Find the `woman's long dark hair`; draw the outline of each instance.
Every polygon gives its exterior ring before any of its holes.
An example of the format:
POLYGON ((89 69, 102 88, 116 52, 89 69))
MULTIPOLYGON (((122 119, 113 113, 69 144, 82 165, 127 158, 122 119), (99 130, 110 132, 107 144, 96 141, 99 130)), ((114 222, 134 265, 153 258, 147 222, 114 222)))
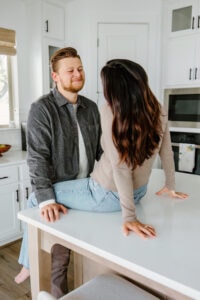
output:
POLYGON ((144 160, 150 158, 159 144, 162 129, 160 116, 161 114, 161 107, 158 101, 152 92, 148 84, 148 78, 146 73, 140 65, 132 61, 124 59, 114 59, 107 62, 107 64, 102 68, 101 73, 102 82, 103 86, 104 96, 110 106, 114 116, 112 127, 112 137, 119 154, 120 162, 124 162, 133 169, 143 164, 144 160))

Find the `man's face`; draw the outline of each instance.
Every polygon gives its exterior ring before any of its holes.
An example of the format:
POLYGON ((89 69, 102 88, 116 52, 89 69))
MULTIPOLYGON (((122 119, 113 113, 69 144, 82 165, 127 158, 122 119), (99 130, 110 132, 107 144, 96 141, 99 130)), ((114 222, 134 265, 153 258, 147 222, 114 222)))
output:
POLYGON ((53 72, 52 75, 53 80, 57 83, 58 90, 62 90, 74 93, 78 92, 83 88, 85 80, 85 74, 83 68, 82 63, 80 59, 76 57, 66 57, 68 58, 64 58, 58 62, 58 68, 57 72, 53 72))

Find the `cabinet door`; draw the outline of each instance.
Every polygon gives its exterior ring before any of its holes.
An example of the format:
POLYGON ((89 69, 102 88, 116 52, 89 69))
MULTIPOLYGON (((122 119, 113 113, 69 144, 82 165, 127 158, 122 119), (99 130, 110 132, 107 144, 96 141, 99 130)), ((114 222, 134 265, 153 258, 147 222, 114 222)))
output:
POLYGON ((18 238, 21 233, 20 226, 20 222, 18 218, 17 219, 17 214, 19 210, 19 196, 18 183, 12 183, 12 184, 0 186, 0 240, 0 245, 2 245, 15 239, 18 238))
POLYGON ((200 82, 200 33, 196 39, 196 53, 195 68, 195 84, 198 85, 199 88, 200 82))
POLYGON ((178 0, 174 1, 170 0, 168 8, 168 13, 169 27, 168 29, 171 36, 174 35, 181 35, 190 33, 197 29, 198 19, 199 0, 178 0))
POLYGON ((43 32, 46 37, 60 40, 64 40, 65 38, 65 14, 64 7, 50 3, 46 2, 43 2, 43 32))
POLYGON ((51 57, 54 53, 56 51, 65 46, 64 41, 52 40, 45 38, 43 44, 43 77, 44 89, 44 93, 49 93, 50 91, 54 86, 54 84, 51 75, 50 61, 51 57))
POLYGON ((186 86, 184 87, 190 86, 195 82, 193 82, 195 63, 196 43, 196 39, 194 35, 189 36, 185 36, 168 39, 166 52, 165 71, 165 85, 168 86, 186 86))

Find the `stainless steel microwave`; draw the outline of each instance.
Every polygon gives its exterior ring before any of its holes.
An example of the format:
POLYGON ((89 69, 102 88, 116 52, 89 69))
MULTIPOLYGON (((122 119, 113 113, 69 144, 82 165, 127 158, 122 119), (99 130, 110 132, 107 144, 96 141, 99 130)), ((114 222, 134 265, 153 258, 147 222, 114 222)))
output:
POLYGON ((169 125, 171 127, 179 127, 196 128, 200 128, 200 94, 169 94, 167 103, 166 107, 168 111, 168 115, 169 125))

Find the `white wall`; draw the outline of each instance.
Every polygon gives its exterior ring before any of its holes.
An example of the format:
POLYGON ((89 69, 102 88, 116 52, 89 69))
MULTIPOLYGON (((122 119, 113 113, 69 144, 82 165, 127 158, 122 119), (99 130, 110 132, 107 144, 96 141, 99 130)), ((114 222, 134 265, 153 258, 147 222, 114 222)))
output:
POLYGON ((151 67, 152 71, 149 75, 155 77, 150 79, 154 86, 151 86, 157 97, 161 97, 160 90, 160 69, 161 51, 162 9, 162 0, 114 0, 73 0, 67 2, 67 26, 66 30, 67 34, 66 39, 66 44, 77 48, 82 58, 86 74, 86 81, 84 93, 89 97, 95 101, 97 100, 97 93, 96 95, 97 87, 97 25, 99 22, 104 23, 110 22, 133 23, 140 19, 144 21, 151 19, 150 43, 153 50, 153 55, 155 55, 156 60, 151 67))

